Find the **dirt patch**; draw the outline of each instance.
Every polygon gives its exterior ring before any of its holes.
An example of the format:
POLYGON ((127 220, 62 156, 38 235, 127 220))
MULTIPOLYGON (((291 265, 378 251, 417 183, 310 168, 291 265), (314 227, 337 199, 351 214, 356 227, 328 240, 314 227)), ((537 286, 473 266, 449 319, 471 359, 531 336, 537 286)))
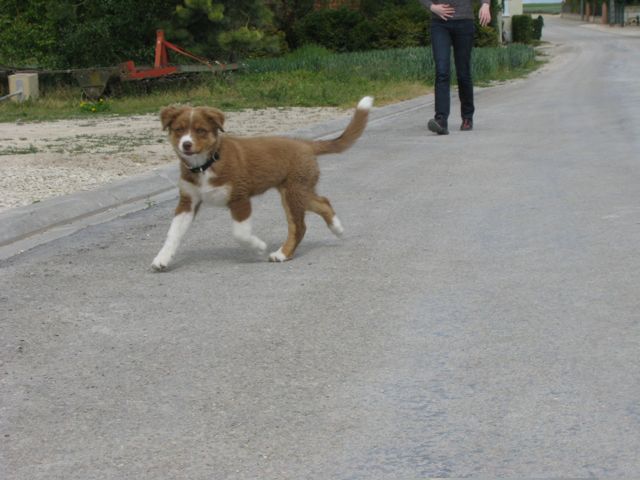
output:
MULTIPOLYGON (((0 123, 0 211, 13 207, 31 204, 52 197, 94 188, 110 181, 144 172, 177 161, 166 139, 166 132, 162 132, 157 115, 126 117, 101 117, 50 122, 17 124, 0 123)), ((225 127, 228 134, 246 136, 262 135, 288 131, 348 115, 349 111, 336 108, 273 108, 227 113, 225 127)))

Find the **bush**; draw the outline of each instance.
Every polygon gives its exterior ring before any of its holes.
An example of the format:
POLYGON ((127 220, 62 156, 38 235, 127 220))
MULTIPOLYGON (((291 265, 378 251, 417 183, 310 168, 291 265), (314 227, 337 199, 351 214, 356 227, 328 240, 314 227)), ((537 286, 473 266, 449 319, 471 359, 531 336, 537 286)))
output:
POLYGON ((496 30, 489 26, 481 26, 476 19, 476 28, 474 38, 474 47, 495 47, 499 46, 498 36, 496 30))
POLYGON ((544 25, 544 21, 543 17, 540 15, 535 19, 533 21, 533 32, 532 36, 534 40, 541 40, 542 34, 542 29, 544 25))
POLYGON ((513 42, 518 43, 528 44, 532 43, 533 35, 533 23, 532 19, 530 15, 512 15, 512 34, 513 42))
POLYGON ((372 39, 366 37, 366 33, 371 30, 362 25, 366 20, 362 14, 343 7, 337 10, 325 9, 313 12, 305 16, 295 27, 295 35, 299 45, 316 44, 337 52, 342 52, 356 50, 355 45, 360 45, 370 43, 372 39))
POLYGON ((296 44, 300 46, 307 44, 316 44, 337 52, 358 51, 376 49, 401 48, 417 46, 425 46, 430 43, 429 12, 416 1, 403 2, 398 5, 393 2, 381 2, 372 9, 365 8, 368 4, 363 4, 359 12, 344 7, 336 10, 323 9, 308 14, 298 21, 294 29, 296 44))
POLYGON ((381 11, 372 21, 375 33, 374 35, 375 41, 368 48, 384 49, 391 48, 399 48, 419 46, 424 46, 430 44, 430 30, 429 25, 430 15, 427 10, 420 5, 416 3, 410 5, 395 7, 389 7, 381 11))
POLYGON ((500 40, 498 36, 497 23, 497 13, 500 9, 498 0, 490 0, 491 22, 486 26, 481 26, 479 19, 479 11, 481 7, 481 2, 473 2, 474 22, 475 28, 474 43, 474 47, 496 47, 500 45, 500 40))

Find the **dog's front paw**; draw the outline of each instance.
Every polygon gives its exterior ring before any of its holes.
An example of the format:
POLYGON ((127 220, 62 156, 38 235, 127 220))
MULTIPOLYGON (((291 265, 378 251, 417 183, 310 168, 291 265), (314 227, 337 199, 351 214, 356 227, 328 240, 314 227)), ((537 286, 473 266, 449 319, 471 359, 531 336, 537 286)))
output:
POLYGON ((286 261, 290 259, 290 257, 286 257, 286 255, 282 252, 282 248, 280 248, 280 249, 276 251, 271 253, 269 256, 269 261, 272 262, 282 262, 286 261))
POLYGON ((168 266, 158 262, 154 261, 151 265, 154 271, 159 272, 164 271, 166 270, 168 266))
POLYGON ((167 269, 169 265, 171 258, 166 255, 164 255, 161 251, 155 258, 152 263, 152 268, 156 271, 163 271, 167 269))

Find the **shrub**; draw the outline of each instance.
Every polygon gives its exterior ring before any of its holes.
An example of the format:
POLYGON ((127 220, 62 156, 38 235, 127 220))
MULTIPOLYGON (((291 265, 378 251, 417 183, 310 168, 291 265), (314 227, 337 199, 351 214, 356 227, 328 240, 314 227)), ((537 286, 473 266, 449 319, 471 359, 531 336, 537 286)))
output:
POLYGON ((512 15, 512 34, 513 42, 518 43, 529 44, 532 42, 533 34, 533 23, 532 19, 530 15, 512 15))
POLYGON ((324 9, 310 13, 297 22, 294 30, 297 46, 311 43, 321 45, 333 51, 339 52, 423 46, 430 44, 429 12, 416 1, 402 2, 398 4, 388 1, 363 3, 359 12, 344 7, 336 10, 324 9))
POLYGON ((481 26, 476 19, 476 28, 474 38, 474 47, 495 47, 499 46, 498 36, 496 30, 489 26, 481 26))
POLYGON ((542 34, 542 29, 544 25, 544 21, 543 17, 540 15, 535 19, 533 21, 533 32, 532 36, 534 40, 541 40, 542 34))
POLYGON ((389 7, 381 11, 372 21, 375 32, 374 36, 375 38, 373 45, 368 47, 377 49, 400 48, 429 45, 430 41, 430 30, 429 25, 430 15, 427 10, 417 3, 404 6, 389 7))
POLYGON ((500 39, 498 38, 497 21, 497 12, 501 9, 498 0, 490 0, 491 22, 486 26, 481 26, 478 15, 482 4, 481 2, 473 2, 474 20, 475 28, 474 43, 474 47, 496 47, 500 45, 500 39))
POLYGON ((362 14, 344 7, 336 10, 326 9, 313 12, 305 16, 295 27, 295 33, 299 45, 312 44, 320 45, 337 52, 342 52, 355 50, 354 44, 365 44, 370 43, 372 39, 364 36, 368 30, 361 25, 366 21, 362 14))

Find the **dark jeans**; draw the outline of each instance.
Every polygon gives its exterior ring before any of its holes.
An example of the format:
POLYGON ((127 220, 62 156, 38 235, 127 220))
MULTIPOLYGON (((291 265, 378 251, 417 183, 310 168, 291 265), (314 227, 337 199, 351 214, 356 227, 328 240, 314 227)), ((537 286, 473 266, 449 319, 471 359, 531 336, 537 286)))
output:
POLYGON ((431 41, 436 70, 435 87, 435 111, 436 117, 447 122, 450 111, 450 67, 451 47, 453 47, 462 118, 472 119, 474 113, 473 84, 471 74, 471 52, 473 47, 475 26, 472 19, 451 20, 445 21, 433 18, 431 25, 431 41))

